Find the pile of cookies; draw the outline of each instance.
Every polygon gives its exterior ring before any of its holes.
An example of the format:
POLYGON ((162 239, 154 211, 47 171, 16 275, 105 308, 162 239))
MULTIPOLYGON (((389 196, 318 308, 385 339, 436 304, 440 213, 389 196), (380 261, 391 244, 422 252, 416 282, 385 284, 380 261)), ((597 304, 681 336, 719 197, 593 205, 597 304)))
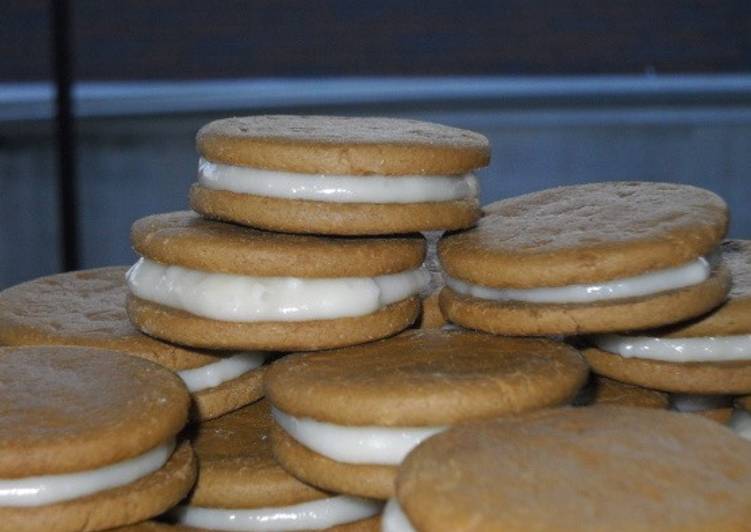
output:
POLYGON ((628 530, 747 530, 751 514, 751 401, 751 329, 751 242, 727 241, 728 208, 718 196, 696 187, 655 183, 602 183, 552 189, 479 207, 477 180, 471 172, 489 163, 489 141, 475 132, 408 120, 330 117, 257 116, 213 121, 197 133, 198 179, 189 192, 192 211, 158 214, 134 222, 130 240, 140 258, 135 265, 74 272, 33 280, 0 293, 0 455, 0 530, 119 530, 131 532, 190 530, 628 530), (442 232, 435 256, 426 256, 426 233, 442 232))

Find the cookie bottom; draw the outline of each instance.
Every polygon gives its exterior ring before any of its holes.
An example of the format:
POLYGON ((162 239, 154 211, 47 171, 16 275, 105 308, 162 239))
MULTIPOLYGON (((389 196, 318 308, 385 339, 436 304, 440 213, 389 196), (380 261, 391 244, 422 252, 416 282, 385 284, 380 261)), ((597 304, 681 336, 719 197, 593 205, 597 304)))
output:
POLYGON ((681 321, 698 316, 718 306, 725 298, 730 287, 730 274, 725 266, 719 266, 705 282, 687 287, 647 296, 614 301, 576 304, 552 304, 509 301, 492 301, 461 295, 446 287, 441 291, 439 299, 441 311, 450 321, 466 327, 500 335, 517 336, 571 335, 627 331, 652 328, 681 321))
POLYGON ((195 480, 196 472, 196 464, 194 455, 189 443, 184 442, 179 445, 165 465, 157 471, 130 484, 68 501, 37 507, 0 507, 0 521, 3 529, 21 532, 29 531, 64 532, 103 530, 140 522, 162 513, 176 504, 189 492, 195 480))
POLYGON ((236 378, 225 382, 218 386, 206 389, 192 394, 193 402, 191 414, 192 419, 199 421, 204 421, 218 417, 252 403, 263 397, 263 377, 265 370, 265 365, 243 374, 236 378))
POLYGON ((420 302, 417 296, 389 305, 374 313, 363 316, 324 320, 277 322, 226 322, 204 318, 128 295, 127 312, 132 321, 143 333, 175 343, 199 348, 286 351, 316 350, 341 347, 363 343, 393 335, 406 328, 414 322, 420 312, 420 302))
POLYGON ((440 202, 384 204, 320 202, 314 201, 282 199, 210 189, 194 183, 190 190, 190 207, 205 217, 278 232, 335 235, 383 235, 438 230, 455 230, 468 228, 475 225, 481 214, 478 200, 471 199, 440 202))
POLYGON ((279 464, 292 475, 312 485, 328 491, 377 499, 385 500, 394 495, 394 483, 398 469, 394 466, 362 464, 348 464, 337 462, 310 450, 292 438, 274 422, 271 432, 272 451, 279 464))
POLYGON ((678 363, 635 358, 627 358, 591 346, 582 352, 595 373, 627 383, 668 392, 696 394, 719 394, 740 395, 751 393, 751 361, 739 361, 715 363, 678 363))

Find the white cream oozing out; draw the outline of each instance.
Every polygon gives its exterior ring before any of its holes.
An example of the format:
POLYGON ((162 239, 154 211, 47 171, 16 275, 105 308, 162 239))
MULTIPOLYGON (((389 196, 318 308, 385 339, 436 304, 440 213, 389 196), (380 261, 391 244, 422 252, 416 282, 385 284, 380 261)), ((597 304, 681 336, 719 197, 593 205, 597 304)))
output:
POLYGON ((688 338, 668 338, 615 335, 601 335, 592 337, 592 342, 600 349, 629 358, 638 358, 680 363, 697 362, 719 362, 743 360, 751 360, 751 335, 744 335, 688 338))
POLYGON ((272 507, 253 509, 226 509, 189 506, 179 506, 168 515, 178 524, 197 528, 213 530, 268 532, 323 529, 372 517, 381 511, 382 504, 376 501, 349 496, 336 496, 283 507, 272 507))
POLYGON ((166 463, 175 447, 174 441, 170 441, 143 454, 127 460, 92 470, 54 475, 46 475, 13 479, 0 479, 0 507, 33 507, 70 500, 131 483, 158 470, 166 463))
POLYGON ((179 266, 164 265, 142 257, 126 274, 130 291, 139 298, 214 320, 237 322, 270 321, 301 321, 361 316, 373 313, 388 305, 408 298, 418 293, 429 283, 430 275, 425 269, 418 269, 375 277, 309 278, 279 277, 255 277, 193 270, 179 266))
POLYGON ((636 276, 599 283, 523 289, 509 288, 494 288, 469 283, 459 279, 445 276, 446 284, 454 291, 460 294, 483 299, 498 301, 516 301, 534 303, 585 303, 645 296, 698 284, 706 280, 711 275, 711 267, 707 258, 701 257, 685 265, 646 273, 636 276))
POLYGON ((239 377, 243 374, 259 367, 265 362, 266 354, 262 352, 249 352, 235 354, 216 362, 195 368, 177 371, 178 376, 182 379, 190 392, 196 392, 219 386, 225 382, 239 377))
POLYGON ((394 497, 388 500, 382 516, 381 531, 384 532, 415 532, 415 530, 398 502, 394 497))
POLYGON ((275 421, 295 440, 311 450, 338 462, 356 464, 399 465, 410 451, 425 439, 445 429, 445 427, 393 427, 371 426, 346 426, 318 421, 308 418, 300 418, 292 416, 272 407, 272 414, 275 421))
POLYGON ((671 409, 680 412, 692 413, 732 407, 732 397, 728 395, 709 395, 687 394, 671 394, 669 399, 671 409))
POLYGON ((736 409, 733 414, 729 423, 730 428, 736 432, 741 437, 748 440, 751 440, 751 413, 741 409, 736 409))
POLYGON ((274 171, 216 163, 200 158, 199 163, 198 180, 201 185, 207 188, 268 197, 338 203, 417 203, 451 201, 477 197, 479 188, 476 177, 471 174, 459 176, 435 176, 417 175, 392 177, 372 175, 363 176, 307 174, 274 171))

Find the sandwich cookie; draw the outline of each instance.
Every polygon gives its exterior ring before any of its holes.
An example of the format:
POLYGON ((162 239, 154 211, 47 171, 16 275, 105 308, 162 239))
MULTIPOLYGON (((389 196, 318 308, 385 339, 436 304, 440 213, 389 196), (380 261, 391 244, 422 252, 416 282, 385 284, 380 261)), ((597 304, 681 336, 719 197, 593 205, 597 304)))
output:
POLYGON ((722 259, 732 273, 733 285, 727 301, 717 309, 692 321, 661 329, 631 334, 610 334, 590 337, 592 347, 583 351, 594 372, 622 381, 660 390, 683 394, 718 394, 743 395, 751 392, 751 241, 728 241, 722 245, 722 259))
POLYGON ((735 409, 730 420, 729 425, 738 435, 747 440, 751 440, 751 396, 737 399, 735 405, 735 409))
POLYGON ((353 239, 271 233, 203 219, 191 212, 178 212, 147 217, 134 223, 131 235, 134 248, 143 257, 128 271, 128 313, 132 322, 145 333, 175 343, 210 349, 313 350, 357 344, 395 334, 415 321, 420 309, 419 293, 429 281, 429 274, 421 268, 425 249, 422 236, 353 239))
POLYGON ((272 364, 265 377, 266 394, 273 407, 272 443, 274 455, 282 466, 298 478, 326 490, 384 499, 392 494, 397 467, 409 451, 423 440, 451 425, 471 420, 516 413, 570 402, 586 379, 588 370, 580 354, 569 346, 552 340, 507 338, 460 331, 411 330, 393 338, 351 348, 323 352, 291 355, 272 364))
POLYGON ((477 180, 471 172, 488 164, 490 155, 488 140, 480 134, 441 125, 402 119, 313 116, 252 116, 217 120, 203 127, 197 134, 197 149, 200 155, 197 182, 190 191, 191 207, 204 216, 273 231, 341 235, 379 235, 443 229, 459 229, 472 226, 480 216, 477 180))
POLYGON ((0 344, 13 346, 34 345, 64 345, 102 348, 120 351, 153 361, 177 373, 191 392, 193 400, 193 416, 203 420, 213 418, 256 400, 262 396, 262 365, 268 354, 261 352, 212 352, 185 348, 163 342, 142 334, 129 322, 125 309, 128 291, 125 279, 126 267, 111 267, 59 274, 30 281, 0 292, 0 344))
POLYGON ((24 531, 59 531, 102 530, 143 521, 170 508, 186 495, 195 480, 195 461, 189 443, 176 440, 187 419, 190 397, 181 380, 173 373, 154 363, 118 352, 89 348, 43 346, 0 349, 0 521, 3 530, 24 531))
POLYGON ((538 530, 614 531, 657 530, 666 532, 711 530, 746 531, 751 517, 751 445, 723 426, 697 416, 686 416, 663 410, 608 406, 554 409, 457 427, 428 440, 413 451, 402 464, 396 483, 396 497, 385 506, 382 531, 389 532, 418 531, 492 530, 515 531, 538 530))
POLYGON ((265 401, 260 401, 213 421, 201 424, 192 440, 200 464, 197 484, 189 498, 169 514, 169 520, 185 526, 211 530, 258 531, 319 530, 364 531, 378 529, 378 519, 382 506, 381 502, 355 497, 326 493, 301 482, 284 471, 275 461, 272 455, 269 438, 271 419, 269 404, 265 401))
POLYGON ((666 409, 670 406, 669 394, 620 382, 600 376, 592 375, 589 381, 572 403, 577 406, 615 405, 662 409, 666 409))
POLYGON ((493 203, 485 208, 485 215, 474 230, 448 236, 439 241, 439 255, 446 275, 447 288, 441 292, 441 308, 449 320, 467 327, 504 335, 563 335, 643 329, 681 321, 702 314, 723 302, 729 288, 729 273, 712 255, 727 232, 728 210, 722 199, 709 191, 685 185, 638 182, 614 182, 556 188, 493 203))

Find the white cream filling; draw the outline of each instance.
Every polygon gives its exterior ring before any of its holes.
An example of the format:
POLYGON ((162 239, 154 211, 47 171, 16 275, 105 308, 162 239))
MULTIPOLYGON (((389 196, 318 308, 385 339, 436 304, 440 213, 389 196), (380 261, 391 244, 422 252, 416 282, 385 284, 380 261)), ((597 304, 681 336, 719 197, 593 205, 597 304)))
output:
POLYGON ((338 496, 282 507, 272 507, 253 509, 224 509, 189 506, 179 506, 170 513, 170 517, 179 524, 196 528, 214 530, 268 532, 296 530, 312 530, 323 529, 372 517, 380 512, 382 505, 376 501, 349 496, 338 496))
POLYGON ((219 386, 225 382, 237 378, 243 374, 259 367, 264 363, 266 354, 259 352, 247 352, 233 355, 213 363, 195 368, 177 371, 178 376, 182 379, 190 392, 196 392, 219 386))
POLYGON ((739 436, 747 440, 751 440, 751 413, 740 409, 735 410, 731 419, 729 425, 739 436))
POLYGON ((446 284, 454 291, 460 294, 483 299, 499 301, 517 301, 535 303, 583 303, 645 296, 698 284, 706 280, 711 275, 711 267, 707 258, 702 257, 681 266, 645 273, 637 276, 613 280, 601 283, 525 289, 507 288, 495 288, 472 284, 456 278, 445 276, 446 284))
POLYGON ((405 514, 395 497, 388 500, 383 513, 381 523, 381 532, 415 532, 414 528, 405 514))
POLYGON ((137 297, 206 318, 232 322, 317 320, 359 316, 373 313, 388 305, 408 298, 420 292, 430 281, 430 274, 424 268, 375 277, 309 278, 279 277, 256 277, 191 270, 180 266, 163 265, 142 257, 128 272, 126 276, 130 291, 137 297))
POLYGON ((160 469, 167 462, 175 447, 174 441, 170 441, 139 456, 96 469, 78 472, 0 480, 0 507, 32 507, 55 503, 85 496, 131 483, 160 469))
POLYGON ((751 359, 751 335, 745 335, 689 338, 666 338, 614 335, 600 335, 592 337, 593 343, 600 349, 629 358, 639 358, 679 363, 700 362, 716 362, 746 360, 751 359))
POLYGON ((669 399, 671 409, 680 412, 692 413, 732 407, 732 397, 727 395, 709 395, 687 394, 671 394, 669 399))
POLYGON ((198 182, 207 188, 268 197, 338 203, 416 203, 449 201, 477 197, 479 188, 476 177, 472 174, 460 176, 434 176, 414 175, 393 177, 372 175, 364 176, 305 174, 235 166, 211 162, 201 158, 199 162, 198 182))
POLYGON ((425 439, 445 429, 445 427, 393 427, 371 426, 344 426, 314 420, 310 418, 297 418, 272 407, 273 418, 293 439, 315 452, 338 462, 356 464, 399 465, 410 451, 425 439))

